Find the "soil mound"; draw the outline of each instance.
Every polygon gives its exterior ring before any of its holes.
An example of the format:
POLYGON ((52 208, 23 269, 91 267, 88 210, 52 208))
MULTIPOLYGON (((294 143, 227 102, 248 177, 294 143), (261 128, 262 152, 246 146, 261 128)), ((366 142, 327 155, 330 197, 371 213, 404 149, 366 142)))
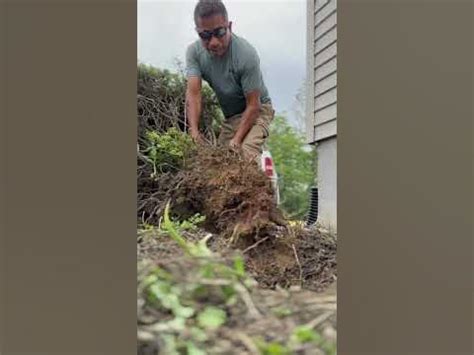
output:
POLYGON ((237 153, 229 149, 209 146, 199 148, 186 163, 179 180, 179 188, 173 192, 173 212, 177 214, 182 218, 197 213, 206 216, 206 228, 215 233, 219 233, 235 242, 239 237, 253 235, 276 225, 286 225, 281 213, 275 205, 273 191, 269 180, 258 167, 256 163, 246 161, 237 153))
MULTIPOLYGON (((196 347, 210 354, 299 354, 303 355, 318 354, 335 354, 336 328, 336 292, 315 293, 298 287, 267 289, 257 287, 250 277, 255 272, 262 277, 274 263, 262 269, 249 269, 248 272, 235 274, 235 263, 240 253, 227 249, 222 249, 223 253, 214 252, 210 257, 190 257, 175 243, 157 230, 140 234, 138 253, 138 355, 170 354, 172 349, 187 353, 196 347), (219 326, 208 328, 208 321, 217 321, 219 326)), ((203 230, 181 232, 189 242, 196 243, 210 234, 203 230)), ((271 246, 263 242, 246 252, 250 254, 261 248, 262 253, 271 246)), ((223 247, 214 235, 209 241, 209 246, 214 250, 223 247)))

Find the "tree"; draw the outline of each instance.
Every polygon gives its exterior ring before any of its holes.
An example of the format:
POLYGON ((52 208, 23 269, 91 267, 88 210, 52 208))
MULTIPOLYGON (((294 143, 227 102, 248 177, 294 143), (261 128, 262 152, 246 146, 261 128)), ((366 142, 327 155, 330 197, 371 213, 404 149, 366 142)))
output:
POLYGON ((282 115, 276 115, 270 127, 270 135, 267 142, 267 145, 272 155, 279 178, 280 184, 281 206, 284 212, 291 218, 303 218, 308 210, 310 189, 315 182, 316 174, 316 149, 307 145, 303 134, 288 124, 286 117, 282 115))
POLYGON ((292 104, 291 111, 293 115, 295 126, 298 132, 302 134, 306 131, 307 127, 306 126, 306 119, 307 115, 306 110, 306 80, 303 80, 300 85, 295 96, 292 104))

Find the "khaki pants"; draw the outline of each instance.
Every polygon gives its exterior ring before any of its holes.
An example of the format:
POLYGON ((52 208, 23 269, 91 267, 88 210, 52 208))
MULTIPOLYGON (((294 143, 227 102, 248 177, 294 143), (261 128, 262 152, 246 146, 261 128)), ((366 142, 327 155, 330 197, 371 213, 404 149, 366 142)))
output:
MULTIPOLYGON (((255 159, 259 165, 264 143, 269 135, 269 126, 274 117, 275 112, 271 104, 261 104, 260 113, 255 122, 254 126, 249 131, 242 143, 242 149, 244 157, 250 160, 255 159)), ((241 122, 242 114, 238 114, 225 119, 218 138, 218 145, 228 145, 230 141, 234 136, 241 122)))

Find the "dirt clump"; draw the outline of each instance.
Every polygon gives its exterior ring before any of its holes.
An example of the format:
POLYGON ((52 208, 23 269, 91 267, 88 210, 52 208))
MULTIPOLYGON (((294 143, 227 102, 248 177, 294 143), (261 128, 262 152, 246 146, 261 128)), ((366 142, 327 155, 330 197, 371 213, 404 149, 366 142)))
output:
POLYGON ((257 234, 261 231, 274 226, 286 224, 281 213, 275 205, 273 192, 270 181, 259 168, 255 162, 244 160, 241 155, 231 149, 207 146, 199 148, 186 162, 184 168, 180 173, 178 187, 173 192, 173 212, 182 218, 199 212, 206 217, 205 227, 211 231, 231 239, 233 243, 241 237, 257 234))
MULTIPOLYGON (((237 251, 243 256, 246 271, 257 281, 260 288, 271 289, 297 287, 318 292, 323 292, 333 283, 337 280, 337 236, 322 232, 315 228, 289 227, 275 229, 272 234, 260 236, 248 236, 236 244, 230 244, 228 240, 217 235, 213 235, 208 242, 210 250, 226 257, 237 251)), ((139 259, 150 259, 160 265, 171 263, 178 257, 183 254, 183 250, 171 239, 164 237, 160 237, 159 233, 147 232, 139 237, 138 246, 139 259)), ((202 228, 191 231, 181 231, 183 236, 187 241, 196 242, 211 234, 202 228)))
POLYGON ((337 279, 336 242, 336 236, 323 233, 315 228, 294 227, 285 229, 281 234, 271 235, 261 239, 261 243, 244 253, 247 269, 255 278, 261 287, 269 288, 299 286, 306 289, 321 292, 337 279))

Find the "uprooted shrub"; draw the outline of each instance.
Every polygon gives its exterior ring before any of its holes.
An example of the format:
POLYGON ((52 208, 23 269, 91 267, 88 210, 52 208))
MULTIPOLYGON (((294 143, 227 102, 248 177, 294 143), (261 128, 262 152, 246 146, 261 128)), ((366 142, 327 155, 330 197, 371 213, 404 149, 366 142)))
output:
MULTIPOLYGON (((156 185, 148 191, 148 198, 140 211, 146 223, 159 226, 166 204, 170 201, 172 217, 178 221, 199 221, 200 225, 207 230, 219 235, 219 241, 226 248, 232 245, 245 251, 246 266, 262 286, 273 288, 278 285, 285 287, 300 283, 310 289, 321 290, 334 281, 336 265, 336 246, 335 239, 312 230, 290 228, 273 201, 273 192, 268 179, 253 162, 246 161, 238 154, 229 149, 206 146, 195 149, 194 145, 181 144, 170 150, 176 169, 158 174, 154 180, 156 185), (257 247, 250 247, 257 242, 257 247)), ((169 137, 174 137, 175 142, 183 139, 184 133, 171 130, 166 133, 156 135, 155 140, 161 142, 169 142, 169 137)), ((172 160, 169 154, 157 155, 168 161, 172 160)))
POLYGON ((261 172, 256 163, 244 160, 240 154, 228 148, 220 148, 213 146, 201 146, 198 150, 187 134, 171 127, 166 133, 150 132, 146 133, 145 148, 142 153, 143 161, 149 166, 139 188, 139 215, 144 223, 158 224, 166 202, 171 199, 173 214, 183 219, 199 213, 206 217, 206 227, 235 240, 241 235, 257 233, 265 228, 276 225, 286 225, 274 202, 273 192, 269 179, 261 172))
POLYGON ((245 162, 235 153, 227 149, 219 149, 214 146, 216 127, 223 118, 215 95, 207 85, 203 85, 201 130, 212 146, 194 150, 194 145, 186 133, 185 110, 185 101, 186 79, 182 73, 173 73, 141 64, 138 67, 138 162, 137 166, 138 200, 138 220, 142 223, 158 224, 163 211, 165 202, 171 198, 173 202, 173 212, 186 218, 195 213, 202 213, 206 215, 208 226, 213 225, 216 231, 236 236, 261 230, 272 224, 282 224, 280 214, 273 202, 273 192, 269 181, 257 167, 245 162))
POLYGON ((234 241, 241 236, 258 233, 272 226, 286 224, 274 201, 274 195, 270 181, 253 161, 247 161, 238 153, 228 148, 220 148, 208 146, 197 149, 186 162, 182 172, 179 187, 172 194, 174 206, 173 211, 186 218, 189 214, 200 213, 206 216, 207 227, 214 232, 218 232, 234 241))

